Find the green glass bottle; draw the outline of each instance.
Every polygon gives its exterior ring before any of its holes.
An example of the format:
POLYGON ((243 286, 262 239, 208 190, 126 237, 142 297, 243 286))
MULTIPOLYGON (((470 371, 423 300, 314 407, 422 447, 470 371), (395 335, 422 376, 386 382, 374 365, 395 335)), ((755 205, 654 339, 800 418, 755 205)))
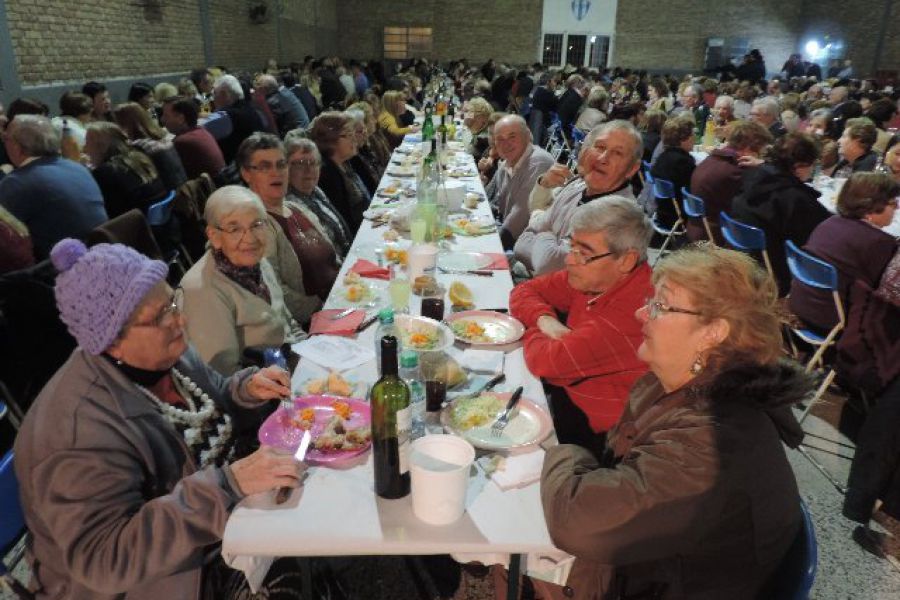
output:
POLYGON ((386 336, 381 339, 381 377, 372 388, 370 398, 374 468, 374 484, 377 495, 384 498, 392 499, 404 497, 410 492, 409 458, 411 426, 410 391, 408 386, 398 375, 398 340, 392 336, 386 336))
POLYGON ((435 130, 432 115, 431 105, 426 103, 423 123, 421 131, 423 141, 427 141, 433 139, 435 134, 435 130))

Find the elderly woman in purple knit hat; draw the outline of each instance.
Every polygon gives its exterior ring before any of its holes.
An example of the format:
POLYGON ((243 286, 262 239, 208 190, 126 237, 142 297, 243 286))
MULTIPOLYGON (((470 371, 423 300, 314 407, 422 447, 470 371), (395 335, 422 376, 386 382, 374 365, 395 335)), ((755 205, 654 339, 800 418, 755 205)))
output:
POLYGON ((61 317, 79 346, 38 396, 26 417, 15 444, 15 465, 27 525, 32 535, 28 550, 38 598, 196 600, 202 592, 208 597, 226 598, 204 582, 210 549, 220 542, 232 507, 244 496, 299 485, 303 467, 291 457, 265 447, 237 461, 233 455, 232 416, 239 411, 256 407, 290 394, 288 374, 276 367, 244 369, 225 379, 206 365, 187 343, 180 294, 166 284, 167 266, 122 245, 99 244, 88 250, 81 242, 67 238, 55 245, 50 256, 58 270, 55 292, 61 317))

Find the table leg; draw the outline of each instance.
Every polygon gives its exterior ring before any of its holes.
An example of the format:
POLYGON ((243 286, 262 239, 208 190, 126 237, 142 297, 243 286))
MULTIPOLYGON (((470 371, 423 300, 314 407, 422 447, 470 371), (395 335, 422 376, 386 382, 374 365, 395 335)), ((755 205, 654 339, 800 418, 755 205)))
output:
POLYGON ((308 557, 297 557, 297 562, 299 566, 301 574, 301 591, 303 600, 313 600, 312 587, 312 559, 308 557))
POLYGON ((508 576, 507 600, 518 600, 519 589, 519 580, 521 568, 521 554, 511 554, 509 563, 508 576))

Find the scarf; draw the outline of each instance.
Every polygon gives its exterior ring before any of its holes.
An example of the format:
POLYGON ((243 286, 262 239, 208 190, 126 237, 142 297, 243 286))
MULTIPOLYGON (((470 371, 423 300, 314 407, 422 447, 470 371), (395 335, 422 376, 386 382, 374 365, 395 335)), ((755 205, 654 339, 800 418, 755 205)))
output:
POLYGON ((264 300, 267 304, 271 304, 271 296, 267 285, 263 280, 260 266, 257 264, 251 267, 239 267, 230 262, 224 254, 218 250, 213 250, 213 256, 217 269, 229 279, 248 291, 264 300))

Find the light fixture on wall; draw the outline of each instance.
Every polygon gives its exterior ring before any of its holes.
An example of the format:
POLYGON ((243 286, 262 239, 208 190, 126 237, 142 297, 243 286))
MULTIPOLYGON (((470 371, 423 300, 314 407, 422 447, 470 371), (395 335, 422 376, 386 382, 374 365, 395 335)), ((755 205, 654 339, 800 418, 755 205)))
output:
POLYGON ((819 40, 813 39, 806 42, 804 46, 805 53, 810 60, 816 61, 826 57, 832 49, 833 45, 830 41, 823 45, 819 40))

